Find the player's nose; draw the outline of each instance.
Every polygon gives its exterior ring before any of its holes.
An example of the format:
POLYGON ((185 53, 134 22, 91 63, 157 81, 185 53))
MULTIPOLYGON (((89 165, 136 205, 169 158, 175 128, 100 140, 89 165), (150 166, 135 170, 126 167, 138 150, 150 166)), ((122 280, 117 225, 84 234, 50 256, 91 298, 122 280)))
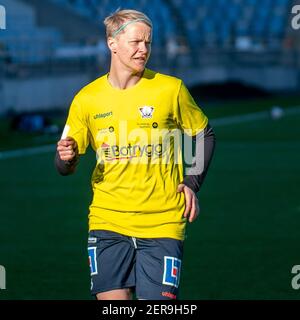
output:
POLYGON ((149 51, 149 44, 145 41, 140 41, 139 46, 139 52, 147 54, 149 51))

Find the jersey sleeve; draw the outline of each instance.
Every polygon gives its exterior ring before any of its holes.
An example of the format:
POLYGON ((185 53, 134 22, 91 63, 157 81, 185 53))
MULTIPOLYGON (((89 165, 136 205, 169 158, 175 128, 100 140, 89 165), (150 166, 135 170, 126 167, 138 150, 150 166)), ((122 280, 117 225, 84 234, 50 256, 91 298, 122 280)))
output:
POLYGON ((77 99, 75 97, 70 107, 68 116, 62 137, 62 138, 66 138, 68 136, 73 138, 77 142, 79 154, 84 154, 89 144, 89 138, 87 122, 81 106, 77 99))
POLYGON ((190 136, 195 136, 200 132, 206 127, 208 123, 208 119, 203 112, 196 103, 186 87, 182 81, 181 82, 177 100, 177 105, 174 112, 175 120, 177 124, 182 131, 186 134, 190 136))

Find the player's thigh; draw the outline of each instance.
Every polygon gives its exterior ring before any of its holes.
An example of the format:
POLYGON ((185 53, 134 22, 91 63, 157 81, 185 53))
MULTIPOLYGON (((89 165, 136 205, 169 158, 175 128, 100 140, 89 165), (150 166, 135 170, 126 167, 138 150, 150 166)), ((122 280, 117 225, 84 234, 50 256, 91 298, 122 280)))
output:
POLYGON ((131 300, 132 298, 132 290, 131 288, 127 288, 125 289, 117 289, 104 292, 101 292, 97 294, 96 295, 97 300, 131 300))
POLYGON ((138 239, 137 244, 138 247, 136 261, 136 295, 138 299, 162 300, 177 299, 179 287, 183 250, 183 241, 167 238, 159 238, 157 239, 138 239))
MULTIPOLYGON (((128 289, 135 286, 135 251, 133 246, 130 242, 127 237, 114 232, 101 230, 97 230, 89 232, 88 249, 91 276, 91 293, 94 295, 104 292, 122 289, 128 289)), ((127 294, 126 290, 123 292, 127 294)), ((117 291, 114 293, 119 294, 117 291)))

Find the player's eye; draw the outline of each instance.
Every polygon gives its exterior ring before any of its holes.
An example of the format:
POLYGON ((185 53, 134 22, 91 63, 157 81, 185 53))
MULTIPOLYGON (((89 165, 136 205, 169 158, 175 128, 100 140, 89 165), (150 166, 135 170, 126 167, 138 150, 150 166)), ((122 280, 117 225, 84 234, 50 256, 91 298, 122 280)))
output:
POLYGON ((134 45, 138 45, 139 41, 137 40, 133 40, 129 42, 131 43, 130 44, 134 45))

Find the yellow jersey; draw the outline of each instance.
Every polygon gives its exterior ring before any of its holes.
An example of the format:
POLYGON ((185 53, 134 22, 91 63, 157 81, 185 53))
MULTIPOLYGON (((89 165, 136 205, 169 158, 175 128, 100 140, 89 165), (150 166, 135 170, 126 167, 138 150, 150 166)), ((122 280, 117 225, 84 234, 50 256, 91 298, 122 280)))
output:
POLYGON ((93 199, 89 209, 89 230, 108 230, 129 236, 145 238, 159 238, 164 237, 184 240, 186 219, 183 215, 185 204, 184 193, 177 193, 177 187, 183 180, 183 166, 181 146, 181 136, 183 131, 192 137, 206 127, 208 119, 197 105, 180 79, 145 69, 143 76, 135 86, 123 90, 112 87, 108 80, 108 74, 97 79, 81 89, 72 102, 66 124, 69 130, 68 135, 76 140, 80 154, 84 154, 89 143, 96 152, 96 164, 91 180, 93 192, 93 199))

